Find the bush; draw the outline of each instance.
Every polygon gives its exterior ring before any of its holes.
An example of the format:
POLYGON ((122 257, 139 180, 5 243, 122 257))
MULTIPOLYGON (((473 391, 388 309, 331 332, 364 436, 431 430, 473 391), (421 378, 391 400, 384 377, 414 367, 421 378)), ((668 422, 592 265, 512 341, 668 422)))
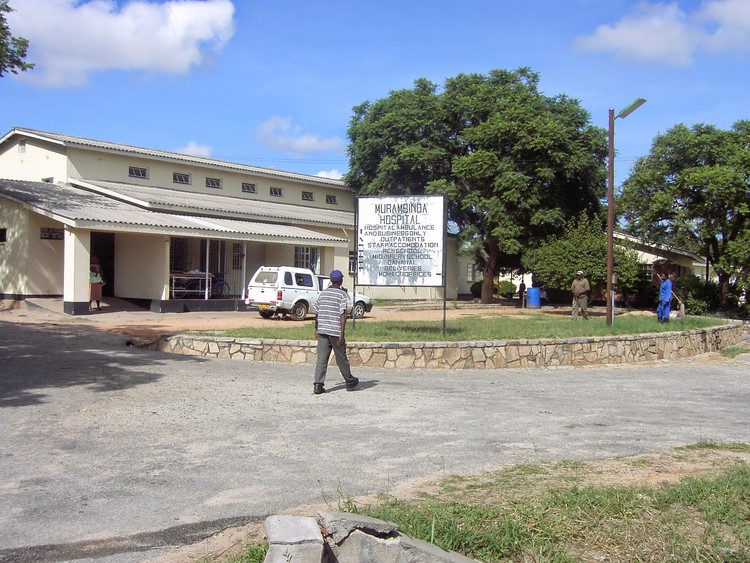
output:
POLYGON ((509 281, 500 281, 497 285, 497 293, 502 296, 511 297, 517 291, 516 285, 509 281))
POLYGON ((714 311, 720 309, 721 299, 720 289, 716 283, 712 281, 707 282, 699 277, 694 275, 687 275, 676 279, 673 290, 683 300, 686 309, 686 313, 696 315, 704 315, 710 311, 714 311))
POLYGON ((478 281, 473 283, 470 287, 470 291, 473 297, 477 298, 481 297, 482 285, 482 281, 478 281))
MULTIPOLYGON (((482 285, 483 281, 478 281, 473 283, 470 287, 470 291, 473 297, 477 298, 481 298, 482 285)), ((493 285, 493 294, 498 294, 498 282, 494 280, 493 285)))

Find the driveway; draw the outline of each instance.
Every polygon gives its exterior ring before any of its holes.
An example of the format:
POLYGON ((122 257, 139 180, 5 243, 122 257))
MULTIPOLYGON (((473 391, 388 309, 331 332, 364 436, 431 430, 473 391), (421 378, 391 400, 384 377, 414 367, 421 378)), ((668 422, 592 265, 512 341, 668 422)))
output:
POLYGON ((555 460, 587 460, 652 452, 705 440, 749 442, 750 354, 730 361, 716 357, 635 366, 512 370, 359 370, 361 385, 355 392, 346 392, 335 366, 328 372, 328 394, 313 396, 310 367, 172 356, 126 346, 128 337, 75 322, 20 323, 0 315, 0 561, 105 561, 111 563, 146 561, 221 530, 300 505, 328 503, 335 509, 339 499, 392 491, 403 484, 451 474, 471 474, 509 464, 555 460))

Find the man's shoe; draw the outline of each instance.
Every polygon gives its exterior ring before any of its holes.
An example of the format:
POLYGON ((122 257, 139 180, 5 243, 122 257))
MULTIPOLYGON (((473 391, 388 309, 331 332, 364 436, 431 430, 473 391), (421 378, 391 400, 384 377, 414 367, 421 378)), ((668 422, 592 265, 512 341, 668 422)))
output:
POLYGON ((358 378, 354 377, 350 382, 347 382, 346 386, 346 390, 349 391, 353 391, 357 386, 359 382, 358 378))
POLYGON ((314 388, 313 393, 317 395, 325 393, 325 389, 323 385, 321 384, 314 384, 314 388))

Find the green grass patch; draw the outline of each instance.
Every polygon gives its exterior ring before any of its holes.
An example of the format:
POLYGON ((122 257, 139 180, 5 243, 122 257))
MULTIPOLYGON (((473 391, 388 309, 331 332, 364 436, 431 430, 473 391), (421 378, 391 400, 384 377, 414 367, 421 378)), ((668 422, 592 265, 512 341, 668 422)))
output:
POLYGON ((721 351, 722 355, 729 358, 734 358, 742 354, 750 354, 750 348, 746 347, 738 346, 731 346, 726 348, 721 351))
MULTIPOLYGON (((505 316, 485 316, 463 317, 447 321, 444 335, 442 321, 377 321, 369 319, 361 319, 354 322, 350 320, 347 329, 347 340, 351 342, 467 341, 480 341, 588 337, 692 330, 721 325, 723 321, 719 319, 696 317, 674 320, 667 325, 657 323, 652 317, 626 316, 617 318, 612 326, 607 326, 603 317, 574 322, 568 317, 543 314, 515 315, 505 316)), ((270 339, 315 340, 312 320, 301 322, 279 321, 272 326, 246 328, 223 331, 211 331, 210 334, 239 338, 270 339)))

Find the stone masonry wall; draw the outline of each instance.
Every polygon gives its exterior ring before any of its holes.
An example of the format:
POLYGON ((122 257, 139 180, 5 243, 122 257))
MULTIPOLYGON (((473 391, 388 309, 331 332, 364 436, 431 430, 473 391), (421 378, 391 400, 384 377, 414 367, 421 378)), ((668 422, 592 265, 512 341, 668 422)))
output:
MULTIPOLYGON (((470 342, 426 342, 394 343, 348 342, 348 352, 352 367, 451 369, 474 369, 602 365, 682 358, 721 350, 740 341, 743 329, 742 324, 733 322, 723 326, 680 332, 653 333, 636 335, 558 339, 518 340, 470 342)), ((316 358, 316 341, 306 341, 233 338, 178 334, 162 337, 154 346, 158 351, 186 355, 256 361, 314 365, 316 358)))

